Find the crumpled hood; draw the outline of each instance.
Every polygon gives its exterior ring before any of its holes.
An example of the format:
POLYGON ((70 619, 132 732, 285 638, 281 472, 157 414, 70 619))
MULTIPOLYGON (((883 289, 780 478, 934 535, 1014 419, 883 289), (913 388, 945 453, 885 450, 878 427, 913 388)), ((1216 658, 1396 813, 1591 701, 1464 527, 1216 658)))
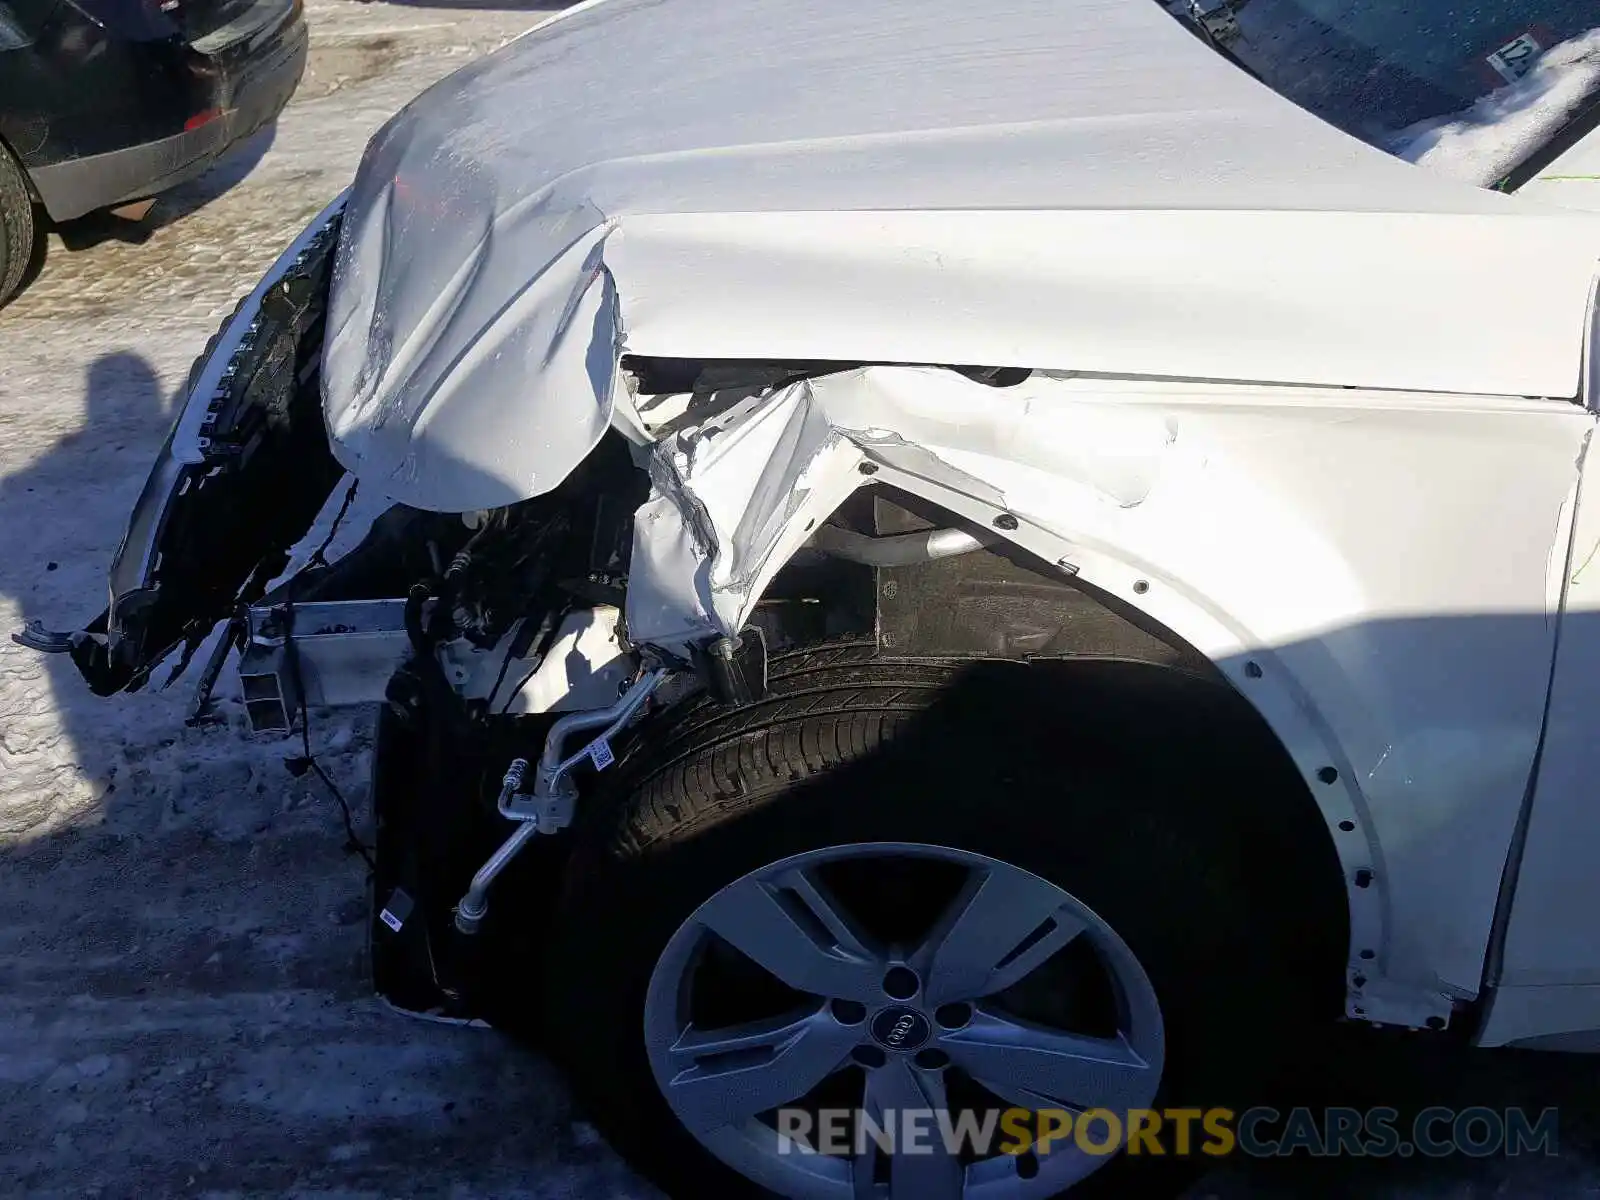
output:
POLYGON ((1394 161, 1312 118, 1215 55, 1151 0, 602 0, 570 11, 437 85, 390 121, 371 143, 349 198, 338 252, 324 369, 327 420, 340 462, 400 500, 445 511, 507 504, 555 487, 608 428, 621 355, 990 364, 1111 373, 1524 395, 1575 396, 1600 225, 1469 188, 1394 161))

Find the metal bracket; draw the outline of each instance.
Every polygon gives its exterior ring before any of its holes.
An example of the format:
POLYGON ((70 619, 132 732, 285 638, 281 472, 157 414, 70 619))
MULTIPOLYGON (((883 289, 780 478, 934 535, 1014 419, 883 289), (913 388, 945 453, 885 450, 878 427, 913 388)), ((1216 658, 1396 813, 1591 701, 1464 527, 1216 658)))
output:
POLYGON ((31 620, 26 623, 23 630, 12 633, 11 638, 15 643, 40 652, 53 654, 70 652, 78 635, 71 633, 48 630, 39 620, 31 620))
POLYGON ((240 611, 228 623, 223 633, 217 640, 198 681, 185 724, 191 727, 215 720, 211 707, 213 693, 229 654, 245 638, 248 626, 245 609, 240 611))
POLYGON ((238 668, 246 707, 254 731, 288 731, 304 706, 337 706, 382 700, 387 682, 411 648, 404 626, 404 599, 299 603, 293 606, 293 630, 289 629, 282 605, 260 605, 249 608, 238 668), (287 642, 292 636, 298 671, 289 669, 287 642))
POLYGON ((1220 47, 1227 47, 1239 40, 1242 35, 1242 31, 1237 14, 1245 5, 1246 0, 1188 0, 1188 13, 1207 40, 1220 47))

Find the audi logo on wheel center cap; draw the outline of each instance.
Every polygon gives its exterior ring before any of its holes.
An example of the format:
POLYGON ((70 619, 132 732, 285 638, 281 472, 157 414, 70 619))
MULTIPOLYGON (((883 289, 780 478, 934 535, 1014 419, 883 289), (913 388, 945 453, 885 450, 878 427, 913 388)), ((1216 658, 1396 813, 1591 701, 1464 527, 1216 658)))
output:
POLYGON ((928 1018, 914 1009, 903 1007, 891 1007, 883 1010, 873 1019, 870 1028, 873 1039, 882 1047, 891 1051, 913 1051, 924 1045, 932 1036, 932 1026, 928 1018))

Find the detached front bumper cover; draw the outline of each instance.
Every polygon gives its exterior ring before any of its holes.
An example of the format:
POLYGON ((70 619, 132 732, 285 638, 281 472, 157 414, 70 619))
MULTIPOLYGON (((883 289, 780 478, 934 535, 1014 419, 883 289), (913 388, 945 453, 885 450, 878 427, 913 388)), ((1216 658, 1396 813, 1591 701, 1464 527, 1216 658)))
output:
POLYGON ((320 363, 331 260, 343 207, 343 196, 323 213, 276 263, 221 330, 198 366, 189 395, 141 494, 111 568, 109 608, 83 631, 59 635, 34 624, 14 639, 39 650, 69 653, 96 695, 138 689, 175 646, 186 646, 177 674, 216 624, 262 593, 288 562, 290 550, 308 529, 342 472, 329 451, 320 402, 320 363))

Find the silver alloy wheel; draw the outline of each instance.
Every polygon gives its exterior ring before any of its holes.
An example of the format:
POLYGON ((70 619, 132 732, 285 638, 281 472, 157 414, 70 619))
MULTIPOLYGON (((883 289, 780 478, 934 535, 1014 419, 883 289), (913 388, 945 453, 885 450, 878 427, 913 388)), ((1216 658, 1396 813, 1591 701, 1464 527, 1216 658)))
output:
POLYGON ((966 1162, 946 1152, 936 1126, 928 1141, 932 1152, 883 1155, 874 1137, 854 1137, 850 1156, 796 1152, 780 1135, 770 1114, 828 1089, 833 1107, 842 1082, 858 1070, 866 1082, 847 1103, 883 1126, 885 1113, 948 1108, 946 1082, 952 1072, 1008 1105, 1029 1109, 1108 1110, 1118 1114, 1152 1105, 1164 1063, 1164 1031, 1155 989, 1134 954, 1103 919, 1057 885, 996 859, 950 848, 908 843, 859 843, 807 852, 753 871, 723 888, 699 907, 671 938, 654 969, 646 996, 644 1031, 654 1076, 675 1116, 714 1155, 752 1181, 796 1200, 877 1197, 910 1200, 1043 1198, 1064 1190, 1109 1160, 1064 1141, 1039 1157, 998 1154, 966 1162), (946 864, 965 872, 953 894, 934 906, 922 933, 903 945, 873 936, 873 914, 852 909, 827 879, 842 864, 890 869, 907 861, 946 864), (1064 951, 1088 949, 1103 976, 1116 1031, 1090 1034, 1008 1013, 1002 999, 1064 951), (709 957, 729 947, 793 999, 788 1010, 729 1022, 723 1003, 718 1021, 702 1027, 694 1019, 706 991, 697 978, 709 957))

